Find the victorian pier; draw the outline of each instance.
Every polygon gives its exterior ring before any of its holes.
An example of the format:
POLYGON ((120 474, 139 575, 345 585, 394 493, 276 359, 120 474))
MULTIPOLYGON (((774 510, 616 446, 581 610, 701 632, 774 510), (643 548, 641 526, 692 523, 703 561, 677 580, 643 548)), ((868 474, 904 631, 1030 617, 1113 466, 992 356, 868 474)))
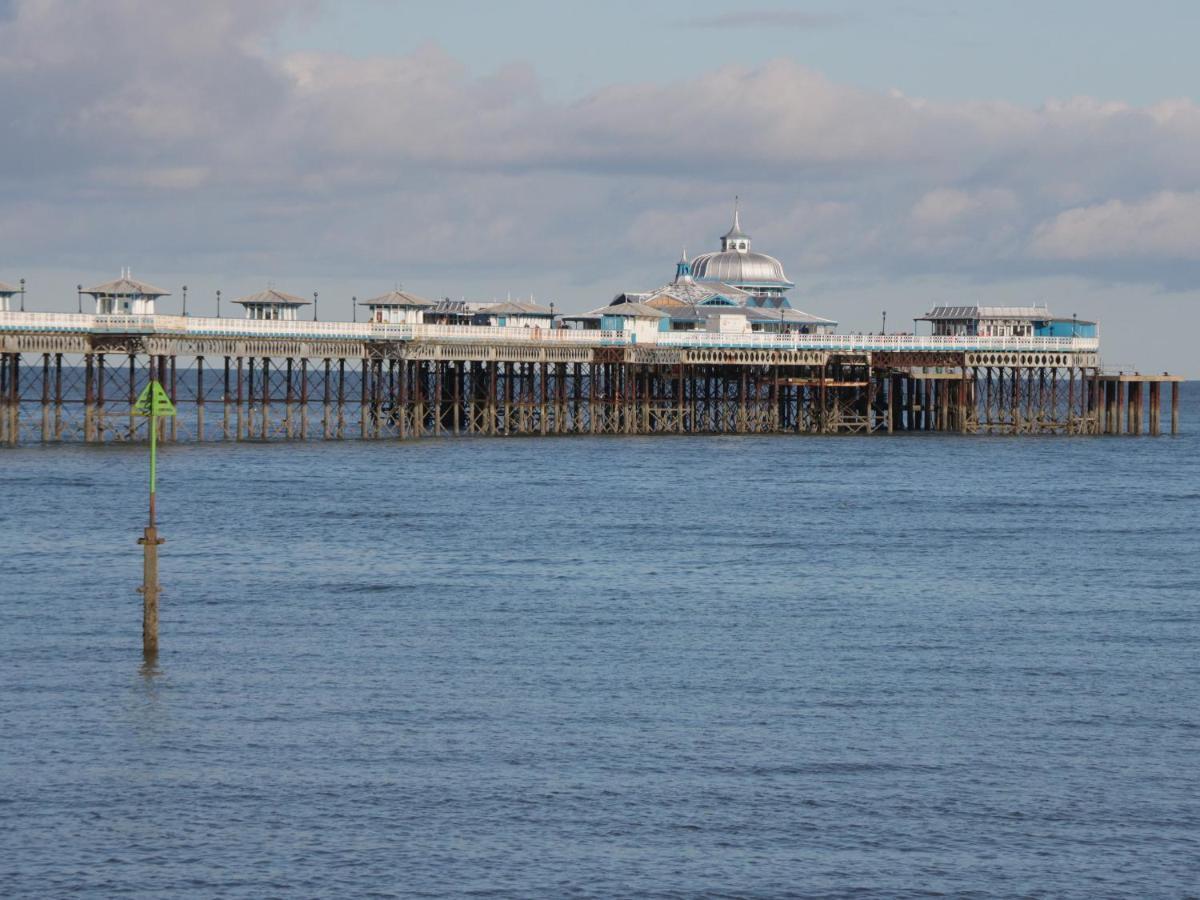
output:
POLYGON ((445 435, 866 434, 937 432, 976 434, 1153 435, 1179 431, 1179 377, 1105 371, 1096 337, 681 332, 542 327, 253 320, 162 315, 74 314, 4 311, 0 313, 0 443, 104 442, 145 441, 148 424, 133 413, 134 400, 152 378, 161 382, 180 414, 158 426, 164 441, 401 440, 445 435))

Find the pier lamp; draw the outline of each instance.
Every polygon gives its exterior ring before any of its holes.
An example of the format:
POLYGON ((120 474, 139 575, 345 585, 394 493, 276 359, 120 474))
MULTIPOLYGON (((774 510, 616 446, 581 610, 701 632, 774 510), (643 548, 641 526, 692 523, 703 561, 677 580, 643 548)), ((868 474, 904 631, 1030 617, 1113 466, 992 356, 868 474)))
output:
POLYGON ((216 314, 219 319, 221 316, 221 311, 220 306, 222 293, 220 289, 216 289, 216 314))
POLYGON ((357 304, 357 297, 352 295, 352 322, 356 322, 357 304))
POLYGON ((555 305, 553 301, 550 301, 549 306, 551 316, 550 321, 550 328, 553 329, 554 327, 555 309, 555 305))
POLYGON ((25 309, 26 278, 22 277, 19 281, 20 289, 20 311, 24 313, 25 309))
POLYGON ((82 284, 77 284, 77 289, 78 311, 81 315, 82 311, 82 284))
POLYGON ((882 313, 882 334, 886 336, 886 324, 887 314, 885 309, 882 313))
POLYGON ((1077 337, 1077 313, 1072 312, 1072 336, 1073 338, 1077 337))
POLYGON ((313 320, 314 322, 318 320, 318 292, 314 290, 313 294, 314 300, 314 313, 313 320))
POLYGON ((186 318, 188 314, 187 309, 187 293, 188 289, 187 285, 182 285, 182 316, 186 318))

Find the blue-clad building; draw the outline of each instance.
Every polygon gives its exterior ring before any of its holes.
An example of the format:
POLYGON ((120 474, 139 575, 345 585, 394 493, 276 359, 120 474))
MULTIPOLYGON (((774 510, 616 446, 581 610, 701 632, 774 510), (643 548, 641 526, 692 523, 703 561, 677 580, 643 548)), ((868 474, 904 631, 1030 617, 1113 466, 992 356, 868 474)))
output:
POLYGON ((1092 338, 1098 336, 1098 327, 1094 321, 1080 319, 1075 316, 1067 318, 1053 316, 1046 306, 1006 307, 973 305, 975 306, 936 306, 924 316, 916 319, 914 323, 929 323, 930 333, 936 336, 1042 337, 1075 337, 1092 338))

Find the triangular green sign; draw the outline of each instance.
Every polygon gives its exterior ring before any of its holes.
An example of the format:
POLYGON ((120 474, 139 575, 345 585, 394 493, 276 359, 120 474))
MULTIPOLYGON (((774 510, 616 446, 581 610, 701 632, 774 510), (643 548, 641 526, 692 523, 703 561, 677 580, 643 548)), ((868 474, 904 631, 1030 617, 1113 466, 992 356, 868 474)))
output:
POLYGON ((133 409, 133 414, 141 416, 176 416, 176 410, 170 399, 159 382, 151 381, 140 394, 133 409))

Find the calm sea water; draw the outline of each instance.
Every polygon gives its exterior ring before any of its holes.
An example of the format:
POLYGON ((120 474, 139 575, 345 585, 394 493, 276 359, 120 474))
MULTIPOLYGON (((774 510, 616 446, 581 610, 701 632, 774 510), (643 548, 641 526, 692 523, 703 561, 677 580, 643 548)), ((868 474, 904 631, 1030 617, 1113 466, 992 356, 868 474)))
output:
POLYGON ((0 585, 0 893, 9 896, 369 896, 620 897, 1195 896, 1200 884, 1200 406, 1195 385, 1185 390, 1187 435, 1175 439, 847 438, 490 439, 379 444, 168 447, 161 458, 163 653, 152 671, 140 661, 139 533, 144 517, 146 450, 135 446, 36 448, 0 451, 4 546, 0 585))

